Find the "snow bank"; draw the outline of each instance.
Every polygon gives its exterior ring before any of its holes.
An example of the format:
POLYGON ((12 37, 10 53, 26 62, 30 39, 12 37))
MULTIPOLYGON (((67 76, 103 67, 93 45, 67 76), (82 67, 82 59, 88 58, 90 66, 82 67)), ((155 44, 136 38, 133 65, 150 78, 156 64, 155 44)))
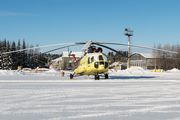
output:
POLYGON ((0 70, 0 75, 3 76, 10 76, 17 75, 17 76, 21 75, 25 75, 25 73, 19 70, 0 70))
POLYGON ((125 70, 118 70, 117 72, 113 71, 114 72, 110 71, 109 71, 111 75, 141 75, 152 72, 150 70, 146 70, 140 67, 130 67, 132 68, 128 68, 125 70))
MULTIPOLYGON (((180 70, 179 70, 175 68, 174 69, 162 72, 154 72, 151 70, 146 70, 140 67, 132 67, 125 70, 118 70, 117 72, 112 69, 111 69, 108 71, 109 75, 109 79, 114 79, 118 80, 127 79, 146 79, 163 80, 180 80, 180 70)), ((58 71, 58 70, 51 69, 51 70, 38 73, 25 72, 18 70, 0 70, 0 80, 67 80, 71 79, 69 77, 70 73, 73 73, 73 71, 63 71, 64 73, 64 76, 60 76, 62 71, 58 71)), ((76 77, 72 80, 81 80, 90 79, 94 80, 94 76, 87 76, 86 75, 82 76, 76 77)), ((103 75, 100 79, 104 79, 103 75)))
POLYGON ((117 62, 115 62, 111 64, 110 67, 113 67, 121 63, 117 62))
POLYGON ((51 72, 61 72, 59 71, 54 69, 50 69, 47 71, 45 71, 46 73, 51 72))
POLYGON ((174 69, 168 70, 165 72, 171 73, 175 73, 180 72, 180 70, 176 68, 172 68, 174 69))

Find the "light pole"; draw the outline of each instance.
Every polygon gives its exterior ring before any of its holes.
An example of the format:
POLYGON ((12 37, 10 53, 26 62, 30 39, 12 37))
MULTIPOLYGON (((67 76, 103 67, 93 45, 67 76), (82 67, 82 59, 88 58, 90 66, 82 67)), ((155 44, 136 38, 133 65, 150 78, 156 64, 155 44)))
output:
POLYGON ((125 28, 125 32, 124 35, 128 36, 128 61, 127 68, 130 68, 130 45, 129 47, 130 41, 130 36, 133 36, 133 30, 130 30, 130 28, 125 28))

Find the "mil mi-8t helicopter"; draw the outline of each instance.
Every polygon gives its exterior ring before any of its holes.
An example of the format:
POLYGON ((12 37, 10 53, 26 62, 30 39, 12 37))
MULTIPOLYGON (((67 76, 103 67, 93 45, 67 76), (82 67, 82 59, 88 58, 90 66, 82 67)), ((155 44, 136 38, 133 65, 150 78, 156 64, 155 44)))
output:
MULTIPOLYGON (((83 48, 82 49, 84 52, 82 56, 82 57, 77 60, 76 59, 74 54, 69 53, 69 56, 73 56, 73 60, 76 67, 73 74, 70 74, 70 79, 74 79, 72 78, 78 76, 83 75, 94 75, 95 80, 99 80, 99 76, 102 75, 104 75, 105 79, 109 79, 108 78, 107 70, 108 72, 110 62, 106 54, 103 53, 102 47, 112 50, 113 51, 127 58, 129 57, 121 53, 114 49, 107 46, 101 44, 108 44, 121 45, 137 47, 143 48, 150 49, 167 52, 175 53, 177 54, 178 52, 166 50, 153 48, 140 46, 127 44, 116 43, 98 42, 93 42, 90 40, 87 42, 67 43, 50 45, 37 47, 25 49, 22 49, 14 51, 6 52, 2 54, 5 54, 15 52, 22 51, 30 49, 45 47, 52 46, 60 45, 71 44, 69 45, 58 48, 42 53, 43 54, 47 53, 60 49, 68 47, 76 46, 77 45, 81 45, 85 44, 83 48), (93 45, 102 46, 100 48, 93 45)), ((31 57, 36 57, 37 55, 33 56, 31 57)))
POLYGON ((75 63, 75 65, 79 65, 78 66, 74 71, 74 74, 70 74, 70 78, 71 80, 74 76, 81 75, 93 75, 95 76, 95 80, 99 80, 99 74, 104 74, 106 80, 107 78, 108 80, 108 76, 107 72, 109 68, 109 63, 110 63, 108 58, 106 54, 102 53, 102 48, 98 47, 97 49, 96 47, 91 45, 92 43, 92 41, 88 41, 83 48, 84 52, 84 54, 79 60, 75 61, 75 55, 71 55, 71 54, 69 55, 73 56, 73 59, 75 63))

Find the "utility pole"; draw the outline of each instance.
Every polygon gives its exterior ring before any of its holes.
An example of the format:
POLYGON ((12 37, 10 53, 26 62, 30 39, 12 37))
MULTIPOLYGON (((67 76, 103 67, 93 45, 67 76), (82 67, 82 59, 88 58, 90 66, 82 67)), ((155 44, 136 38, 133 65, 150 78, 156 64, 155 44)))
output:
POLYGON ((130 45, 129 47, 130 41, 130 36, 133 36, 133 30, 130 30, 130 28, 125 28, 125 32, 124 35, 128 36, 128 61, 127 68, 130 68, 130 45))

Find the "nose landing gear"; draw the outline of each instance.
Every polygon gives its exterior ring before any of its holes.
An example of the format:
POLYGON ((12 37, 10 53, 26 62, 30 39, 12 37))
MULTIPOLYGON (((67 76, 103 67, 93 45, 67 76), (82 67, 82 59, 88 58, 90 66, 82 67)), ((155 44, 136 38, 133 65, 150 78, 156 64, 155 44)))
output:
POLYGON ((95 75, 95 80, 99 80, 99 75, 97 75, 99 74, 95 75))
MULTIPOLYGON (((100 77, 97 73, 94 77, 95 80, 99 80, 99 76, 100 77)), ((70 74, 70 79, 73 79, 74 76, 75 78, 74 74, 70 74)), ((108 74, 106 74, 108 73, 104 74, 105 79, 108 79, 108 74)))
MULTIPOLYGON (((99 75, 97 75, 99 74, 95 75, 94 79, 95 77, 95 80, 99 80, 99 75)), ((108 79, 108 74, 106 74, 108 73, 104 74, 105 79, 108 79)))

